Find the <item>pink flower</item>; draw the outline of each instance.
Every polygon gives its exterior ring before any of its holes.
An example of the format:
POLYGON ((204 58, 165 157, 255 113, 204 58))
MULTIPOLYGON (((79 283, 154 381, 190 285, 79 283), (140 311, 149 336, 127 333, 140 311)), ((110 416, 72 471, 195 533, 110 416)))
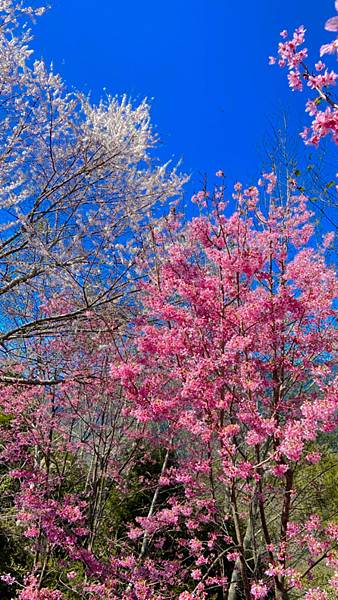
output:
POLYGON ((325 73, 314 76, 309 75, 308 82, 308 86, 313 89, 317 89, 321 90, 325 87, 327 87, 335 85, 336 80, 338 76, 333 70, 329 71, 326 68, 325 73))
POLYGON ((219 170, 216 172, 216 176, 219 177, 223 177, 224 175, 224 174, 223 170, 219 170))
POLYGON ((303 87, 299 71, 291 71, 288 75, 288 79, 290 88, 294 91, 297 90, 297 91, 301 91, 303 87))
POLYGON ((262 599, 266 597, 268 590, 267 586, 262 581, 258 581, 260 582, 254 583, 251 587, 251 596, 256 600, 262 599))
POLYGON ((22 600, 61 600, 63 595, 59 591, 46 588, 41 588, 39 589, 37 580, 34 576, 30 576, 25 579, 25 585, 24 589, 20 592, 19 599, 22 600))
POLYGON ((227 556, 227 560, 235 562, 239 557, 240 556, 238 552, 236 551, 231 551, 233 552, 228 552, 226 556, 227 556))
POLYGON ((268 182, 267 189, 267 193, 270 194, 274 191, 277 181, 277 179, 276 174, 272 171, 269 173, 263 173, 263 179, 264 179, 268 182))
POLYGON ((305 458, 307 459, 306 460, 312 464, 314 464, 318 463, 321 459, 321 454, 318 452, 314 452, 307 454, 305 458))
POLYGON ((307 591, 305 595, 305 600, 327 600, 328 597, 326 592, 317 587, 318 588, 312 588, 307 591))
POLYGON ((286 472, 287 472, 288 468, 288 466, 283 464, 278 464, 271 469, 272 473, 277 477, 283 477, 286 472))
POLYGON ((262 443, 266 438, 267 437, 265 433, 260 432, 259 434, 258 432, 251 430, 253 431, 249 431, 246 437, 246 441, 248 445, 256 445, 262 443))
POLYGON ((333 523, 329 523, 327 527, 326 526, 326 531, 329 537, 333 540, 338 541, 338 524, 333 523))
POLYGON ((203 547, 203 545, 201 541, 195 538, 189 541, 189 546, 193 553, 199 553, 202 551, 203 547))
POLYGON ((193 569, 191 573, 191 577, 195 580, 197 580, 201 578, 202 577, 202 573, 200 569, 193 569))
POLYGON ((326 21, 325 25, 325 29, 332 32, 337 32, 338 30, 338 16, 334 16, 336 17, 332 17, 326 21))
POLYGON ((330 232, 326 234, 324 238, 323 243, 324 248, 329 248, 332 244, 334 241, 335 237, 335 233, 334 232, 330 232))
POLYGON ((24 532, 25 537, 30 538, 34 538, 38 537, 39 533, 39 528, 34 526, 33 526, 29 528, 24 532))
POLYGON ((308 100, 306 104, 306 112, 308 112, 310 116, 313 116, 317 114, 318 110, 316 102, 311 100, 308 100))
POLYGON ((322 71, 325 67, 325 65, 321 60, 319 61, 315 64, 315 67, 317 71, 322 71))
POLYGON ((329 582, 330 586, 336 590, 338 594, 338 572, 333 575, 329 582))
POLYGON ((8 574, 5 574, 0 576, 0 579, 8 585, 12 585, 14 584, 16 580, 15 579, 12 575, 8 574))
POLYGON ((290 538, 292 538, 298 535, 300 531, 300 527, 298 523, 292 522, 290 521, 287 526, 287 533, 290 538))
POLYGON ((326 54, 332 54, 337 53, 338 55, 338 38, 337 38, 330 43, 322 45, 320 49, 320 55, 321 57, 326 54))

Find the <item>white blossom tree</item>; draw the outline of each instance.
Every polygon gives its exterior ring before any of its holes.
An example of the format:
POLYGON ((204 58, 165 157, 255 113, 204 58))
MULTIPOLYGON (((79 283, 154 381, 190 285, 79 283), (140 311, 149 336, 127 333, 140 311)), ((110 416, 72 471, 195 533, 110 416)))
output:
MULTIPOLYGON (((126 98, 108 97, 95 106, 81 93, 69 92, 59 76, 41 60, 33 60, 30 46, 31 36, 27 21, 43 14, 44 8, 34 9, 14 0, 0 0, 0 323, 0 345, 7 358, 10 348, 21 346, 26 339, 62 331, 74 319, 83 319, 88 311, 96 310, 125 296, 126 276, 132 265, 129 250, 124 251, 131 239, 141 234, 155 204, 179 195, 184 179, 176 171, 158 163, 151 154, 157 140, 151 128, 148 103, 144 101, 136 107, 126 98)), ((1 376, 3 382, 11 377, 4 372, 1 376)))

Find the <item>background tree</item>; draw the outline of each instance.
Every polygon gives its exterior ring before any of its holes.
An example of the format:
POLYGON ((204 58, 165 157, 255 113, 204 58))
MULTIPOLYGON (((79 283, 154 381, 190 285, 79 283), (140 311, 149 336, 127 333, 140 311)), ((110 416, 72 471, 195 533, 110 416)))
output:
POLYGON ((82 93, 68 92, 60 77, 39 60, 32 60, 29 44, 31 38, 26 21, 41 14, 43 9, 33 9, 20 3, 8 0, 0 2, 0 81, 1 97, 0 120, 0 257, 1 333, 2 363, 0 375, 3 381, 10 380, 5 362, 11 350, 23 351, 23 340, 54 334, 68 327, 70 321, 84 318, 88 310, 97 310, 109 303, 118 302, 124 297, 127 281, 126 277, 132 267, 133 258, 125 246, 132 241, 131 231, 137 231, 147 219, 154 204, 179 194, 183 180, 174 171, 168 172, 167 165, 158 165, 151 154, 156 141, 150 122, 148 105, 144 102, 135 108, 126 97, 120 99, 108 97, 95 106, 82 93), (48 304, 48 315, 44 312, 42 303, 51 298, 55 301, 48 304))

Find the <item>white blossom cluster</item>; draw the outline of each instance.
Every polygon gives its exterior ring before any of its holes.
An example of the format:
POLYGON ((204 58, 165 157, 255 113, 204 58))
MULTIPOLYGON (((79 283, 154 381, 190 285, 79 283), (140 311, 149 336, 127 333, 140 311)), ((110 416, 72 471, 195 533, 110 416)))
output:
POLYGON ((27 23, 44 12, 43 8, 34 9, 14 0, 2 0, 0 4, 0 291, 1 299, 0 324, 1 330, 0 341, 3 345, 12 340, 55 331, 61 323, 120 297, 132 265, 131 238, 140 238, 152 208, 159 202, 178 197, 185 179, 167 165, 159 165, 153 157, 153 150, 157 140, 153 133, 146 100, 135 106, 126 98, 107 97, 96 106, 81 93, 69 92, 60 77, 41 60, 33 60, 30 44, 31 34, 27 23), (41 308, 48 298, 71 298, 70 308, 64 313, 56 308, 46 317, 41 308))

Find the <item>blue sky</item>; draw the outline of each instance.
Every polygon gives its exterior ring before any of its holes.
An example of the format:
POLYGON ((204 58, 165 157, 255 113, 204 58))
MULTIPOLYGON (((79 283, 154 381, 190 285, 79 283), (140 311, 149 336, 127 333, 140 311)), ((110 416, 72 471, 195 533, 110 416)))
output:
POLYGON ((289 91, 284 71, 267 65, 267 56, 274 53, 282 28, 292 29, 303 23, 308 30, 308 44, 315 59, 317 47, 333 36, 323 30, 324 21, 335 13, 333 0, 191 0, 172 0, 166 3, 159 0, 52 0, 52 8, 39 22, 36 28, 34 46, 38 57, 43 56, 47 62, 53 61, 55 68, 70 85, 92 94, 93 99, 98 100, 104 87, 112 95, 126 93, 137 101, 147 96, 152 102, 152 118, 162 141, 158 153, 161 159, 182 159, 184 171, 192 174, 189 190, 198 188, 202 172, 213 176, 217 169, 222 168, 231 181, 253 179, 261 168, 265 140, 271 130, 271 123, 278 126, 283 111, 287 112, 294 131, 300 130, 306 121, 303 96, 289 91))

